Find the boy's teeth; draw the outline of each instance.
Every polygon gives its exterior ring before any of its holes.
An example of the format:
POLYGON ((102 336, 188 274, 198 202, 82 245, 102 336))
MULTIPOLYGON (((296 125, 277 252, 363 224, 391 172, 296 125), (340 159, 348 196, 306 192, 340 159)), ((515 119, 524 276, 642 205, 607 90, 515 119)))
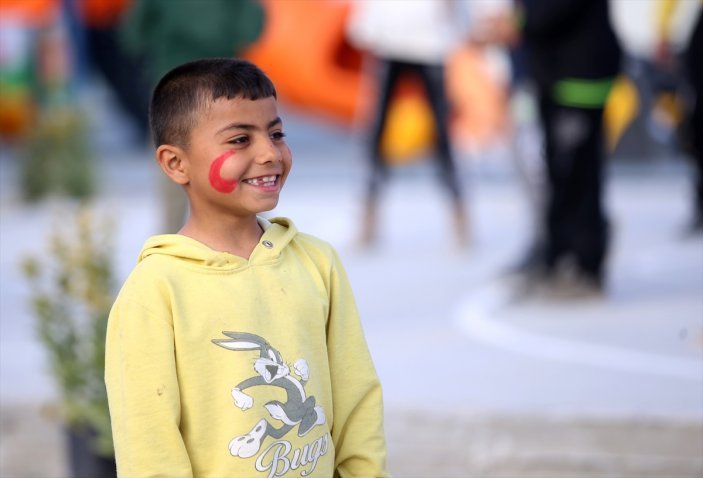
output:
POLYGON ((271 176, 267 176, 259 178, 254 178, 244 181, 252 185, 257 186, 265 185, 266 186, 271 186, 275 184, 276 176, 275 175, 271 176))

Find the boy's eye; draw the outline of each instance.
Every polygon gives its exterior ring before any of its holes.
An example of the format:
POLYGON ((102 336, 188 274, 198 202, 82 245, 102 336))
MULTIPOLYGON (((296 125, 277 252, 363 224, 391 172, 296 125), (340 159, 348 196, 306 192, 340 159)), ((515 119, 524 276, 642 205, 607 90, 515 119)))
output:
POLYGON ((248 141, 248 137, 246 136, 238 136, 240 137, 233 138, 229 140, 228 139, 228 143, 233 144, 243 144, 247 142, 248 141))
POLYGON ((281 140, 286 137, 286 134, 281 131, 278 131, 271 133, 271 135, 270 135, 273 140, 281 140))

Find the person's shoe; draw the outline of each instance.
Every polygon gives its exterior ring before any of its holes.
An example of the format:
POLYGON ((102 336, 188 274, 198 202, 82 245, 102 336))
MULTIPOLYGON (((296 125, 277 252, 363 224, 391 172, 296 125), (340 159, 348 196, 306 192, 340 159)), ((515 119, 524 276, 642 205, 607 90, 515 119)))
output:
POLYGON ((522 257, 513 265, 509 268, 508 273, 510 274, 533 275, 542 273, 546 269, 545 264, 546 260, 545 257, 544 248, 540 242, 536 241, 529 247, 522 257))
POLYGON ((581 299, 596 299, 604 297, 605 293, 604 281, 601 275, 587 272, 572 264, 566 264, 560 265, 549 278, 544 285, 546 289, 545 291, 547 296, 554 299, 572 300, 581 299))
POLYGON ((703 212, 702 212, 695 215, 692 221, 685 227, 684 232, 684 236, 687 237, 703 235, 703 212))
POLYGON ((509 268, 503 275, 503 281, 508 287, 510 291, 510 295, 516 300, 536 298, 544 294, 542 292, 551 279, 551 272, 544 263, 542 255, 533 254, 530 252, 517 264, 509 268))
POLYGON ((364 206, 361 228, 361 232, 359 240, 359 245, 364 248, 372 246, 377 241, 377 201, 374 199, 367 199, 364 206))
POLYGON ((583 274, 565 279, 558 280, 552 283, 550 293, 553 298, 570 300, 577 299, 599 299, 604 297, 605 293, 604 289, 601 283, 596 279, 587 275, 583 274))
POLYGON ((465 210, 463 203, 459 200, 453 201, 452 210, 452 217, 457 247, 460 249, 466 249, 470 244, 470 238, 468 222, 468 215, 465 210))
POLYGON ((512 283, 515 296, 527 299, 548 300, 580 300, 599 299, 605 296, 604 282, 601 276, 588 273, 569 263, 562 263, 550 269, 540 264, 535 266, 527 267, 520 273, 513 275, 512 283))

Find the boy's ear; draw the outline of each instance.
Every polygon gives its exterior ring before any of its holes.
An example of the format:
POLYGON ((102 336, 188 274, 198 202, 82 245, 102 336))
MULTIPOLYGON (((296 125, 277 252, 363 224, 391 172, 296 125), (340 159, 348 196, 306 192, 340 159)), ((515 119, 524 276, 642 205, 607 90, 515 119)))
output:
POLYGON ((160 145, 156 151, 156 159, 164 173, 173 181, 181 185, 187 185, 190 181, 188 163, 185 152, 179 147, 171 145, 160 145))

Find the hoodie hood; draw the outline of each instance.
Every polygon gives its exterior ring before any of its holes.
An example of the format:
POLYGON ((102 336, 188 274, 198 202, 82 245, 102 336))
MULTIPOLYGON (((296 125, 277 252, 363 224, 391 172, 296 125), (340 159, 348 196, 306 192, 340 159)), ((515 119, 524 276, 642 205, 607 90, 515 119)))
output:
POLYGON ((292 221, 286 218, 273 218, 269 220, 261 217, 256 218, 264 231, 263 235, 248 260, 244 258, 225 252, 217 251, 194 239, 180 234, 167 234, 154 236, 148 239, 141 250, 138 260, 139 263, 152 256, 168 256, 198 266, 217 269, 233 269, 256 263, 264 263, 276 260, 284 249, 297 234, 297 230, 292 221))

